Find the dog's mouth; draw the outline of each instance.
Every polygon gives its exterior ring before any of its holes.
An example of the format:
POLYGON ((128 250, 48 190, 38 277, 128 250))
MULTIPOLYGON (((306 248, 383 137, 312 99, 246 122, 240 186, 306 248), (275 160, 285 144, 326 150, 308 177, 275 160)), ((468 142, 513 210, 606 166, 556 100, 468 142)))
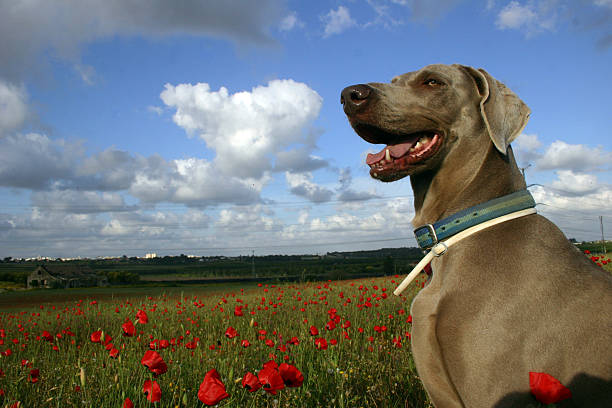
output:
POLYGON ((370 168, 370 173, 372 177, 383 181, 393 181, 401 178, 413 173, 416 165, 420 164, 436 154, 442 144, 443 138, 443 133, 439 131, 425 131, 404 135, 396 135, 386 134, 385 137, 373 137, 371 127, 366 125, 368 129, 361 125, 355 129, 360 136, 371 143, 386 143, 386 146, 380 152, 367 155, 366 162, 370 168))

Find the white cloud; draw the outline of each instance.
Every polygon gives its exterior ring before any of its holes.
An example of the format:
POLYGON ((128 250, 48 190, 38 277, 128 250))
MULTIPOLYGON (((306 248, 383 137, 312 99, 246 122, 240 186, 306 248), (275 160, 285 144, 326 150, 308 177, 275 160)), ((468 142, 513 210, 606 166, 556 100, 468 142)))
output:
POLYGON ((561 169, 571 170, 580 172, 605 168, 609 168, 612 161, 612 152, 604 151, 602 147, 591 148, 581 144, 575 145, 571 145, 565 142, 557 140, 550 145, 542 156, 536 162, 538 168, 542 170, 561 169))
POLYGON ((279 30, 282 31, 290 31, 297 27, 301 27, 300 28, 304 27, 304 23, 299 20, 296 12, 290 12, 289 14, 284 17, 281 21, 279 25, 279 30))
POLYGON ((497 27, 501 29, 517 29, 534 23, 537 19, 537 15, 529 5, 522 6, 518 1, 511 1, 508 5, 501 10, 496 21, 497 27))
POLYGON ((522 30, 528 38, 529 37, 544 31, 555 31, 559 22, 561 13, 566 7, 565 3, 560 0, 537 0, 522 4, 518 1, 512 1, 503 8, 497 15, 496 24, 497 28, 503 30, 507 29, 522 30))
POLYGON ((531 187, 530 190, 536 202, 538 212, 558 225, 568 238, 575 238, 579 240, 592 240, 598 236, 600 225, 598 216, 604 216, 604 221, 612 219, 612 208, 609 204, 612 200, 612 187, 608 185, 599 185, 595 190, 582 194, 569 194, 565 191, 538 186, 531 187))
POLYGON ((560 170, 556 172, 558 179, 552 182, 552 187, 558 190, 559 193, 564 194, 566 193, 572 195, 582 195, 595 192, 600 186, 596 176, 592 174, 580 173, 576 173, 571 170, 560 170))
POLYGON ((324 37, 328 37, 335 34, 339 34, 356 25, 356 21, 351 18, 349 9, 343 6, 339 6, 337 10, 331 10, 325 15, 320 18, 325 24, 324 33, 324 37))
POLYGON ((308 172, 329 166, 329 163, 324 159, 310 154, 310 147, 300 147, 302 148, 293 149, 288 151, 278 152, 276 156, 276 161, 274 167, 274 171, 289 171, 295 173, 308 172))
POLYGON ((318 203, 329 201, 333 195, 332 191, 326 188, 320 186, 312 182, 312 174, 308 173, 296 174, 287 171, 285 174, 286 179, 292 193, 298 196, 304 197, 313 202, 318 203))
POLYGON ((227 89, 223 87, 216 91, 212 91, 207 83, 196 84, 166 85, 161 97, 165 104, 176 109, 173 120, 190 134, 197 133, 216 154, 213 162, 216 170, 222 175, 258 179, 271 169, 273 156, 292 145, 310 143, 308 131, 312 123, 319 113, 322 103, 321 97, 306 85, 292 80, 272 80, 265 86, 254 87, 251 92, 239 92, 230 95, 227 89))
POLYGON ((72 178, 76 164, 76 158, 83 154, 80 145, 67 143, 62 140, 51 140, 47 136, 35 133, 31 133, 24 135, 10 135, 0 139, 0 186, 32 189, 36 190, 49 188, 56 180, 72 178))
POLYGON ((184 0, 178 8, 175 3, 162 0, 137 0, 115 1, 81 0, 76 2, 64 0, 50 2, 46 0, 33 0, 17 2, 10 0, 0 0, 0 36, 3 40, 0 44, 0 75, 20 79, 25 72, 41 68, 39 56, 50 54, 78 62, 79 49, 82 45, 95 40, 115 35, 138 35, 165 36, 182 34, 207 35, 229 39, 243 43, 273 43, 268 31, 268 27, 276 26, 282 17, 283 0, 263 0, 255 2, 250 0, 214 1, 184 0))
POLYGON ((607 7, 612 8, 612 0, 595 0, 594 3, 595 5, 603 7, 607 7))
POLYGON ((9 83, 5 82, 0 79, 0 137, 1 137, 16 129, 18 129, 23 125, 28 113, 27 100, 27 96, 23 86, 16 86, 9 83))

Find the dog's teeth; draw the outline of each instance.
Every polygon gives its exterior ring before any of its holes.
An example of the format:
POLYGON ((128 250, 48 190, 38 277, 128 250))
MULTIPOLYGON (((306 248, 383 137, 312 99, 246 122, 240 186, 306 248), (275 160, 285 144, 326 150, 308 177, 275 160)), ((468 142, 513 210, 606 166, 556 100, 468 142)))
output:
POLYGON ((423 146, 423 145, 420 140, 415 144, 414 148, 417 149, 418 149, 423 146))
POLYGON ((410 151, 411 153, 415 151, 416 149, 417 148, 413 147, 409 149, 409 153, 410 151))
POLYGON ((424 145, 430 143, 431 139, 429 138, 431 137, 426 136, 422 137, 419 141, 419 143, 423 144, 424 145))
POLYGON ((391 162, 391 158, 389 149, 386 149, 385 152, 385 159, 389 162, 391 162))

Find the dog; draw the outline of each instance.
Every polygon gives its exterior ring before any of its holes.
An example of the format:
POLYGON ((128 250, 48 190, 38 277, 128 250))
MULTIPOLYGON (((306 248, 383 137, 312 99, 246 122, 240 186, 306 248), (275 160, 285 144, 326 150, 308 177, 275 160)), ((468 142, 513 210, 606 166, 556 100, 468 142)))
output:
MULTIPOLYGON (((412 349, 418 374, 433 404, 441 408, 468 407, 523 407, 538 404, 530 389, 529 372, 544 372, 556 378, 571 391, 571 398, 558 402, 559 407, 612 407, 612 276, 580 253, 554 224, 539 214, 531 214, 492 226, 465 238, 432 261, 433 276, 412 302, 412 349)), ((510 89, 483 70, 461 65, 434 64, 396 77, 389 83, 371 83, 349 86, 340 93, 343 108, 354 131, 367 142, 387 145, 380 153, 367 155, 371 176, 385 183, 409 176, 414 195, 415 216, 412 222, 415 227, 431 224, 471 207, 526 189, 525 181, 515 161, 510 143, 522 132, 531 111, 510 89)))

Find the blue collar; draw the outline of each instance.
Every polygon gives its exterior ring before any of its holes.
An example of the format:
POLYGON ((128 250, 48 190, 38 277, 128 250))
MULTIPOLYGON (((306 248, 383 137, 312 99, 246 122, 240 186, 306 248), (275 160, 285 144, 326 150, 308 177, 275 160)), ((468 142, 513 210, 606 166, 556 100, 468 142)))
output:
POLYGON ((486 202, 461 211, 432 224, 427 224, 414 230, 415 237, 420 248, 425 250, 430 248, 439 242, 464 230, 478 224, 507 214, 529 208, 535 207, 536 203, 528 190, 522 190, 486 202))

